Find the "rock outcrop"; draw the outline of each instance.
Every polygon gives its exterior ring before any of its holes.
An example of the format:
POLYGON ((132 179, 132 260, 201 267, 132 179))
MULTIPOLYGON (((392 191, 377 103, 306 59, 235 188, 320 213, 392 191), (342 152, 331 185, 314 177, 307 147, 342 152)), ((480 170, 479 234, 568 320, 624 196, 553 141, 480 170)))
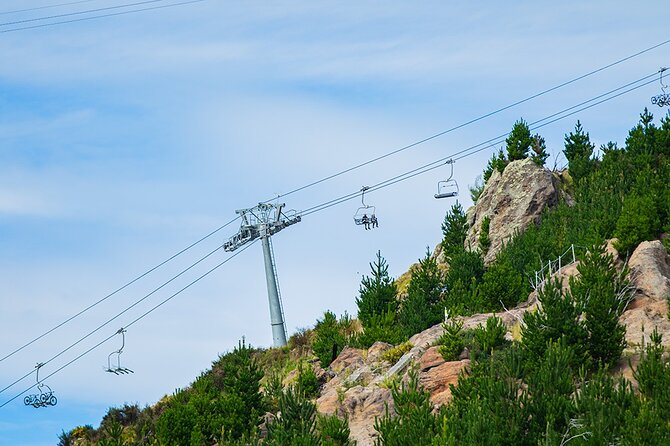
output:
POLYGON ((643 340, 648 344, 650 335, 656 328, 663 336, 663 344, 670 347, 670 321, 668 317, 668 303, 667 299, 670 295, 670 256, 661 241, 643 241, 635 250, 629 259, 630 277, 631 283, 635 290, 635 297, 619 320, 626 326, 626 339, 629 349, 634 349, 642 344, 643 340))
POLYGON ((466 248, 473 249, 478 249, 482 223, 485 217, 490 217, 489 237, 490 241, 490 247, 484 258, 486 265, 492 263, 503 246, 516 232, 525 230, 529 225, 538 223, 545 208, 555 206, 559 200, 558 176, 554 176, 551 172, 539 166, 529 159, 510 162, 502 174, 496 170, 488 180, 475 206, 467 210, 469 228, 466 240, 466 248))

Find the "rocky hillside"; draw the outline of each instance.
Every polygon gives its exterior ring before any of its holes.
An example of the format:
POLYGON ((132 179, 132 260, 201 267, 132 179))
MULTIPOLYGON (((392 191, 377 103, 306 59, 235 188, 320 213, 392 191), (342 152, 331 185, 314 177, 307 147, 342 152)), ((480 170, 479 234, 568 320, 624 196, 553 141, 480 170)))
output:
POLYGON ((553 172, 544 168, 544 140, 518 120, 506 142, 508 152, 495 154, 484 172, 486 182, 474 206, 466 212, 456 203, 449 210, 442 225, 443 241, 395 281, 381 252, 371 264, 371 275, 362 277, 356 320, 326 311, 313 328, 293 334, 288 348, 259 350, 242 345, 215 361, 209 370, 184 389, 143 410, 135 406, 111 409, 97 430, 85 425, 62 435, 60 446, 101 444, 202 445, 441 445, 538 445, 667 444, 670 433, 670 359, 666 353, 670 343, 670 259, 666 234, 670 227, 670 118, 656 126, 646 110, 621 149, 612 143, 602 147, 600 158, 580 123, 564 139, 569 171, 553 172))

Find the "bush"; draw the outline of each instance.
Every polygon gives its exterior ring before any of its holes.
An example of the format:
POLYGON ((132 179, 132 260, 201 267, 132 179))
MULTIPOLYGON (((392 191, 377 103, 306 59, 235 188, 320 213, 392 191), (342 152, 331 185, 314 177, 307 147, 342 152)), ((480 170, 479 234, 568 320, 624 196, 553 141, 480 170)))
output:
POLYGON ((474 205, 476 204, 484 189, 485 184, 482 180, 482 176, 478 175, 475 180, 474 184, 468 188, 470 193, 471 199, 474 205))
POLYGON ((394 364, 406 353, 413 347, 413 344, 408 341, 399 345, 388 350, 382 355, 382 359, 390 363, 390 364, 394 364))
POLYGON ((366 327, 363 332, 353 337, 350 342, 352 346, 360 348, 368 348, 373 344, 378 341, 394 344, 398 344, 404 340, 399 327, 396 322, 396 316, 390 310, 380 315, 373 316, 366 327))

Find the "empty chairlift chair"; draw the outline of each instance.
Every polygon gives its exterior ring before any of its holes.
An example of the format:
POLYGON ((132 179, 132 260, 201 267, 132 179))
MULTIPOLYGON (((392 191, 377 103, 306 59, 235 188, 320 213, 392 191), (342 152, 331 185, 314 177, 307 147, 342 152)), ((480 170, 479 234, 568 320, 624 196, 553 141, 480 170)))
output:
POLYGON ((451 168, 451 172, 449 177, 445 180, 438 182, 437 188, 437 192, 434 196, 436 199, 449 198, 458 196, 459 192, 459 188, 457 183, 455 179, 453 179, 453 165, 454 161, 450 159, 445 163, 450 164, 451 168))

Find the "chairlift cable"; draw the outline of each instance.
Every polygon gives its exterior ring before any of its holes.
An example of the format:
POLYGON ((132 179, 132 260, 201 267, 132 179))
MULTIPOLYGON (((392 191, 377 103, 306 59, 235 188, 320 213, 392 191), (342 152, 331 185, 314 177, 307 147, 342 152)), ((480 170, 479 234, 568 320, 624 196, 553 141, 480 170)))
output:
MULTIPOLYGON (((45 332, 0 358, 0 362, 4 361, 19 352, 66 324, 90 310, 96 306, 122 291, 138 281, 199 244, 208 239, 228 226, 238 220, 239 216, 217 228, 166 259, 105 296, 45 332)), ((1 392, 7 389, 2 389, 1 392)))
POLYGON ((186 5, 203 2, 208 0, 188 0, 175 3, 147 7, 129 10, 85 17, 81 17, 72 19, 26 26, 15 28, 0 30, 0 34, 12 32, 39 28, 58 25, 78 22, 102 18, 112 17, 134 13, 141 12, 163 9, 173 7, 186 5))
MULTIPOLYGON (((250 247, 255 244, 257 240, 248 244, 201 275, 186 285, 127 324, 123 328, 129 328, 156 310, 212 273, 227 263, 250 247)), ((117 335, 117 331, 91 347, 71 360, 64 364, 42 379, 45 380, 53 376, 110 340, 117 335)), ((37 385, 33 384, 0 405, 1 408, 18 398, 37 385)), ((50 360, 43 363, 46 365, 50 360)))
MULTIPOLYGON (((219 246, 197 261, 174 276, 126 308, 75 342, 48 360, 44 362, 45 365, 54 360, 97 332, 148 298, 178 278, 208 258, 223 248, 223 246, 219 246)), ((15 382, 0 390, 0 394, 17 383, 18 382, 15 382)))
POLYGON ((544 95, 608 69, 665 45, 670 43, 670 39, 668 39, 596 69, 544 90, 500 108, 492 111, 450 128, 376 157, 347 168, 306 184, 274 197, 266 202, 291 195, 363 167, 422 144, 452 132, 470 125, 544 95))
MULTIPOLYGON (((509 132, 457 152, 380 182, 370 187, 366 192, 373 192, 387 187, 441 167, 449 159, 456 161, 470 156, 495 146, 503 142, 509 134, 509 132)), ((600 100, 588 105, 584 105, 625 88, 621 87, 595 97, 576 106, 570 107, 541 119, 533 122, 529 126, 530 130, 535 130, 606 102, 655 82, 655 80, 651 80, 600 100), (576 109, 581 105, 585 106, 576 109)), ((300 213, 304 217, 356 198, 360 194, 359 190, 311 207, 300 213)), ((625 86, 633 85, 649 78, 651 76, 645 76, 637 81, 631 82, 625 86)))
MULTIPOLYGON (((495 138, 489 139, 490 144, 479 147, 487 143, 481 143, 455 153, 449 156, 424 165, 378 183, 367 188, 366 192, 376 191, 425 173, 440 167, 448 159, 455 161, 471 156, 488 148, 495 146, 504 140, 508 133, 495 138)), ((534 122, 529 126, 531 130, 535 130, 606 102, 655 82, 653 79, 620 92, 623 86, 581 103, 583 107, 576 109, 579 105, 570 107, 534 122), (603 99, 593 103, 588 103, 599 98, 603 99), (618 93, 610 96, 606 95, 618 91, 618 93)), ((63 354, 135 306, 155 292, 220 249, 220 247, 203 258, 143 298, 121 312, 90 333, 44 363, 47 364, 63 354)), ((176 293, 161 302, 125 326, 130 327, 191 286, 199 281, 246 249, 253 245, 254 241, 199 277, 176 293)), ((304 216, 319 212, 357 197, 362 192, 360 190, 309 208, 301 213, 304 216)), ((58 372, 115 336, 116 332, 111 336, 105 339, 52 373, 47 378, 58 372)), ((238 219, 236 218, 204 237, 187 248, 184 251, 212 235, 238 219)), ((34 387, 34 385, 2 404, 0 408, 22 395, 34 387)), ((32 374, 32 369, 28 374, 13 383, 0 391, 1 393, 32 374)), ((630 86, 650 77, 646 76, 638 80, 625 85, 630 86)), ((179 255, 182 251, 174 256, 179 255)))
POLYGON ((167 0, 143 0, 143 1, 118 5, 110 6, 99 8, 52 15, 26 19, 17 20, 13 21, 0 23, 0 27, 16 25, 40 21, 56 19, 80 15, 89 14, 106 11, 117 9, 128 8, 135 6, 140 6, 148 4, 159 3, 167 0))
POLYGON ((85 3, 89 3, 98 0, 79 0, 77 1, 73 1, 65 3, 46 5, 35 7, 23 9, 15 10, 0 12, 0 15, 6 15, 18 13, 29 12, 39 10, 55 8, 59 7, 85 3))

